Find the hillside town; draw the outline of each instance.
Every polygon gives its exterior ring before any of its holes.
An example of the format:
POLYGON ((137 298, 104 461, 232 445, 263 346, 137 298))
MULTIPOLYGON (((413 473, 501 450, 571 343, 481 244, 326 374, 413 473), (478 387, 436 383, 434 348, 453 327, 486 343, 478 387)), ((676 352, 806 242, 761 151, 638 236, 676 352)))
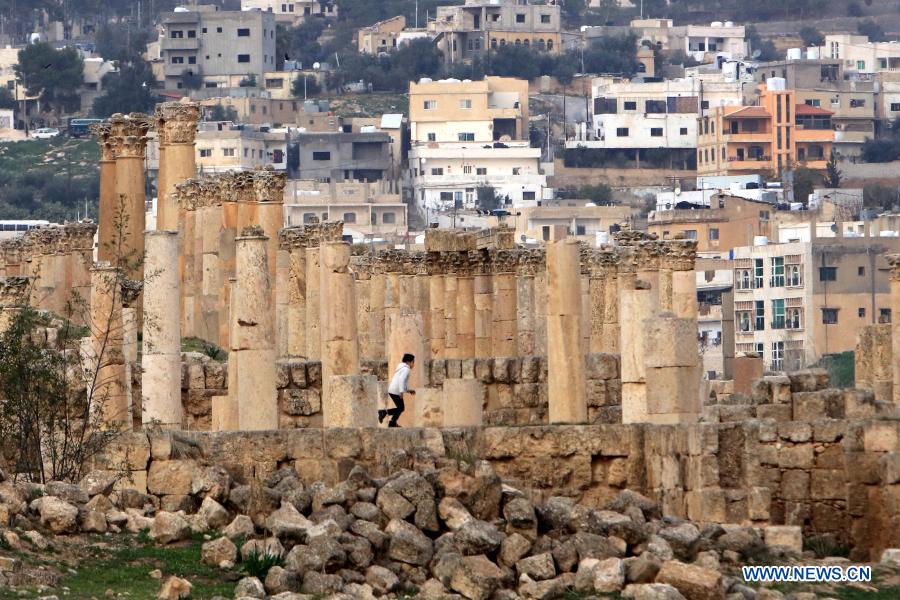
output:
POLYGON ((18 0, 0 10, 0 598, 437 599, 848 600, 900 597, 900 71, 900 2, 703 0, 18 0), (752 567, 786 568, 757 577, 752 567))

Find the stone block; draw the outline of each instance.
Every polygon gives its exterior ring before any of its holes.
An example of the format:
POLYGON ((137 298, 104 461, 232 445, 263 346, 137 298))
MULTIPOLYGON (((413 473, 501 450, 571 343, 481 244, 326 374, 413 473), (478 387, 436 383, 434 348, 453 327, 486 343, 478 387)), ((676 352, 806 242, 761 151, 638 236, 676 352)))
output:
POLYGON ((760 419, 772 419, 779 422, 791 421, 792 417, 792 406, 789 404, 766 404, 756 406, 756 416, 760 419))
POLYGON ((788 469, 810 469, 813 465, 814 450, 812 444, 798 444, 796 445, 783 447, 779 452, 779 466, 788 469))
POLYGON ((646 367, 660 368, 669 367, 696 367, 699 363, 699 359, 696 344, 688 344, 684 341, 696 339, 696 322, 689 319, 677 318, 673 313, 664 313, 656 317, 649 318, 644 320, 643 340, 644 360, 646 367))
POLYGON ((458 427, 479 426, 483 425, 483 410, 485 395, 484 385, 479 380, 463 379, 446 379, 444 382, 441 402, 444 427, 458 427))
POLYGON ((546 364, 540 356, 526 356, 521 358, 521 381, 524 383, 534 383, 546 378, 546 364))
MULTIPOLYGON (((751 395, 753 389, 753 385, 756 380, 760 380, 763 376, 763 358, 757 355, 744 355, 732 358, 732 369, 734 385, 733 389, 735 393, 751 395)), ((770 386, 766 386, 767 391, 771 390, 770 386)))
POLYGON ((766 487, 752 487, 748 495, 748 518, 755 521, 768 521, 771 515, 770 510, 772 499, 772 494, 770 489, 766 487))
POLYGON ((793 403, 793 418, 798 421, 814 421, 826 418, 826 403, 824 394, 816 392, 795 392, 792 397, 793 403))
POLYGON ((881 456, 879 459, 881 474, 881 482, 885 485, 890 485, 900 483, 900 453, 894 452, 881 456))
POLYGON ((764 528, 764 540, 767 546, 778 546, 787 548, 798 554, 802 553, 802 546, 803 540, 801 527, 797 526, 768 526, 764 528))
POLYGON ((790 469, 783 472, 781 479, 780 497, 785 500, 798 501, 804 501, 808 499, 809 495, 809 486, 810 476, 808 472, 800 469, 790 469))
POLYGON ((319 390, 310 389, 283 389, 279 392, 281 412, 293 416, 310 416, 321 412, 321 394, 319 390))
POLYGON ((659 367, 647 368, 646 394, 647 398, 647 414, 670 414, 691 413, 699 415, 701 409, 699 395, 700 367, 696 364, 692 366, 659 367))
POLYGON ((813 500, 846 499, 846 479, 845 472, 841 470, 813 469, 811 473, 810 495, 813 500))
POLYGON ((685 461, 686 481, 687 489, 696 490, 718 486, 719 482, 718 465, 718 460, 716 456, 711 454, 688 456, 685 461))
POLYGON ((475 358, 474 373, 474 377, 484 384, 489 384, 493 382, 493 359, 489 358, 475 358))
POLYGON ((375 377, 370 375, 353 375, 347 376, 335 375, 330 378, 327 392, 322 400, 323 426, 328 427, 377 427, 377 382, 375 377))
POLYGON ((152 461, 147 476, 147 487, 150 493, 161 495, 191 495, 191 484, 196 464, 194 460, 168 460, 164 461, 152 461))
POLYGON ((847 425, 842 421, 833 420, 827 421, 819 421, 813 424, 813 440, 816 442, 835 442, 840 440, 844 434, 847 425))
POLYGON ((212 389, 221 390, 226 388, 227 374, 227 365, 216 362, 210 362, 204 366, 205 378, 205 387, 208 389, 212 389))
POLYGON ((443 427, 443 413, 442 402, 443 390, 436 388, 419 388, 415 396, 415 414, 414 423, 416 427, 443 427))
POLYGON ((896 452, 900 447, 898 440, 898 422, 894 421, 884 421, 882 422, 874 422, 866 425, 864 432, 864 447, 866 452, 896 452))
POLYGON ((795 421, 780 423, 778 427, 778 432, 780 437, 785 440, 797 443, 812 441, 812 427, 810 423, 795 421))
POLYGON ((722 523, 727 522, 725 492, 718 488, 710 488, 706 489, 686 492, 685 497, 688 518, 695 521, 712 522, 722 523))
POLYGON ((493 360, 492 371, 493 380, 498 383, 512 383, 511 374, 511 363, 513 359, 502 357, 498 357, 493 360))
POLYGON ((305 389, 308 384, 305 362, 294 361, 290 363, 290 377, 293 385, 300 389, 305 389))
POLYGON ((586 377, 589 379, 607 380, 619 378, 617 355, 601 353, 594 353, 586 355, 586 377))
POLYGON ((476 358, 467 358, 465 359, 461 359, 461 378, 466 379, 473 379, 477 376, 475 374, 476 362, 476 358))

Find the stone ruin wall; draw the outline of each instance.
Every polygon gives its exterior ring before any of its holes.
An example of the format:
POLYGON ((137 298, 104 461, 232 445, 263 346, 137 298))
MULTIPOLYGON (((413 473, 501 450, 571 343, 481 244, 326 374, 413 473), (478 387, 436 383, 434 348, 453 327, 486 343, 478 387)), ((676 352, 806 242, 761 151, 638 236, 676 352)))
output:
POLYGON ((131 477, 119 485, 161 495, 161 508, 175 511, 189 502, 193 478, 202 477, 204 465, 224 466, 239 483, 261 480, 283 466, 293 466, 304 481, 338 482, 358 463, 377 477, 402 468, 427 467, 433 455, 488 460, 498 474, 540 501, 552 495, 570 496, 595 506, 628 487, 661 502, 664 512, 699 522, 800 525, 806 535, 831 535, 837 542, 853 546, 852 560, 874 560, 900 536, 900 421, 857 419, 824 419, 808 422, 755 420, 679 426, 623 424, 429 429, 330 429, 316 428, 262 432, 168 432, 124 434, 91 466, 118 470, 127 465, 131 477))
POLYGON ((33 279, 29 301, 32 307, 62 316, 70 315, 73 322, 84 324, 85 308, 68 308, 67 303, 76 298, 85 303, 89 300, 91 281, 90 272, 93 262, 94 237, 97 229, 96 224, 84 222, 30 230, 20 237, 0 241, 0 277, 28 277, 33 279))

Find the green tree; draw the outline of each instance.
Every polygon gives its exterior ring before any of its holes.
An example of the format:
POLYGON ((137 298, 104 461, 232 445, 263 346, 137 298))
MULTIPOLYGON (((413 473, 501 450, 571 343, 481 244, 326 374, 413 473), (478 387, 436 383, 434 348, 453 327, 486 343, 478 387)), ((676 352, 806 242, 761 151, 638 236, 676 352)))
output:
POLYGON ((761 61, 769 61, 778 60, 781 56, 771 39, 762 39, 755 26, 751 25, 746 27, 745 34, 747 40, 754 53, 759 52, 757 59, 761 61))
POLYGON ((125 113, 132 112, 149 112, 158 100, 152 89, 154 78, 151 68, 147 63, 139 62, 132 65, 126 64, 120 67, 119 72, 111 72, 103 77, 103 94, 95 99, 92 108, 93 115, 100 118, 106 118, 117 112, 125 113))
POLYGON ((888 37, 882 27, 877 23, 871 19, 867 19, 857 25, 858 34, 867 36, 869 40, 875 42, 888 41, 888 37))
POLYGON ((476 207, 481 210, 486 211, 491 211, 499 209, 502 205, 502 199, 493 187, 489 186, 480 186, 476 188, 476 207))
POLYGON ((843 178, 842 172, 838 167, 836 155, 832 149, 826 166, 825 185, 830 188, 839 188, 843 178))
POLYGON ((816 171, 803 166, 800 166, 793 169, 793 197, 795 202, 801 202, 806 203, 809 196, 817 186, 822 185, 822 176, 816 171))
POLYGON ((11 91, 7 87, 2 87, 0 90, 0 108, 5 109, 15 109, 19 108, 18 104, 15 99, 11 91))
POLYGON ((805 26, 799 29, 799 34, 803 42, 806 47, 816 46, 820 46, 824 44, 824 37, 819 30, 812 26, 805 26))
POLYGON ((225 106, 220 104, 216 104, 211 108, 208 118, 209 121, 229 121, 234 122, 238 120, 238 114, 236 109, 232 106, 225 106))
POLYGON ((26 88, 28 95, 39 95, 41 102, 48 106, 59 115, 66 111, 76 111, 80 103, 79 91, 83 83, 83 61, 75 47, 67 47, 57 51, 48 43, 35 43, 27 46, 18 52, 18 62, 15 66, 16 79, 26 88))
POLYGON ((609 185, 602 183, 595 185, 586 185, 581 188, 577 196, 582 199, 587 199, 596 204, 609 204, 614 201, 612 188, 609 185))
POLYGON ((299 98, 301 97, 316 96, 320 94, 322 90, 320 85, 315 76, 304 74, 295 79, 292 85, 292 92, 293 96, 299 98))

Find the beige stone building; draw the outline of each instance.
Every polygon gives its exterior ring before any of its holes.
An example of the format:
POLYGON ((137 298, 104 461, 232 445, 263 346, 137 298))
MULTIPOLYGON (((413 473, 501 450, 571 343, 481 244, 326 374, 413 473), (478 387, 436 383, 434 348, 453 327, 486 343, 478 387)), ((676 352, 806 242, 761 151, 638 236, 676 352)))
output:
POLYGON ((506 223, 515 226, 517 242, 526 239, 547 241, 555 238, 553 233, 561 228, 568 235, 595 246, 601 234, 609 235, 615 226, 628 227, 632 224, 632 207, 619 205, 609 206, 597 206, 581 201, 570 201, 562 200, 549 205, 545 204, 538 206, 525 206, 515 210, 512 216, 502 218, 506 223))
POLYGON ((891 320, 889 274, 884 255, 900 249, 900 238, 834 237, 801 242, 740 247, 734 249, 734 312, 736 353, 757 353, 764 357, 766 369, 772 371, 795 370, 811 365, 826 355, 853 350, 857 335, 863 326, 891 320))
POLYGON ((648 231, 656 235, 661 239, 672 239, 679 237, 697 240, 699 252, 727 252, 735 247, 752 245, 755 236, 773 237, 772 217, 776 208, 771 203, 722 194, 711 197, 711 206, 706 208, 691 208, 654 211, 648 217, 648 231))
POLYGON ((338 3, 334 0, 241 0, 241 11, 259 11, 274 14, 277 22, 284 23, 296 24, 309 17, 332 18, 338 18, 338 3))
POLYGON ((302 226, 318 220, 323 221, 343 221, 345 235, 353 236, 354 241, 362 242, 376 238, 398 242, 405 240, 408 232, 407 223, 407 205, 403 203, 399 194, 389 192, 387 182, 332 182, 326 183, 315 180, 290 180, 285 189, 285 226, 290 227, 302 226))
POLYGON ((406 17, 399 15, 376 23, 370 26, 361 28, 357 33, 357 48, 359 52, 369 54, 378 54, 395 50, 399 44, 398 36, 406 27, 406 17))

